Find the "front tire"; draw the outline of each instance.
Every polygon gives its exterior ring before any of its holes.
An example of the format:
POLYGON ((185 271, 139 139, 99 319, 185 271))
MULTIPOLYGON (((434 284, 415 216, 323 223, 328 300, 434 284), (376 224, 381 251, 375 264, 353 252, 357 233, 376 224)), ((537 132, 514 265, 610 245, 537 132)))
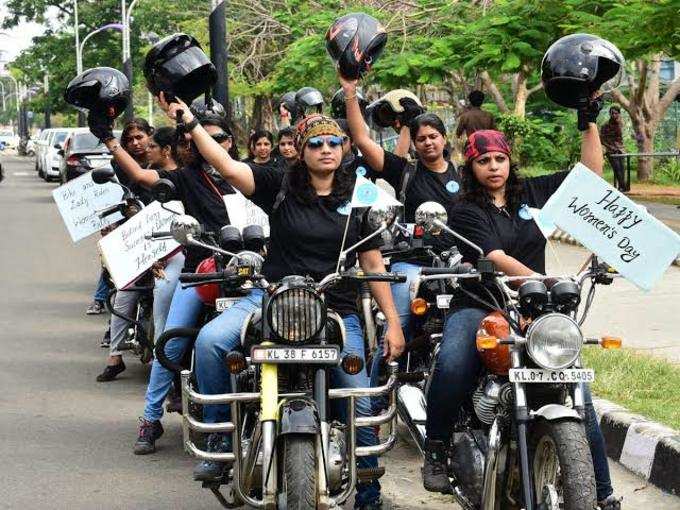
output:
POLYGON ((316 479, 315 436, 309 435, 290 434, 282 436, 282 453, 281 490, 285 499, 287 510, 314 510, 316 506, 317 484, 316 479))
POLYGON ((558 506, 545 506, 549 509, 558 508, 565 510, 592 510, 597 507, 594 469, 589 446, 583 424, 572 421, 561 421, 551 422, 540 420, 530 430, 530 457, 537 503, 544 503, 544 489, 551 487, 559 498, 558 506))

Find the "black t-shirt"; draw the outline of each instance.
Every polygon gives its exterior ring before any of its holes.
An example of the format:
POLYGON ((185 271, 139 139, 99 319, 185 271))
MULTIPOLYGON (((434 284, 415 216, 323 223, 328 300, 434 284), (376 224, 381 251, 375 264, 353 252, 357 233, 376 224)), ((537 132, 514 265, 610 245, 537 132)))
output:
POLYGON ((255 162, 253 158, 247 158, 242 161, 252 168, 258 167, 260 168, 272 170, 277 170, 285 167, 285 159, 283 158, 280 160, 272 155, 272 157, 265 163, 259 163, 255 162), (283 163, 280 161, 283 160, 283 163))
MULTIPOLYGON (((111 164, 118 179, 121 184, 127 187, 146 205, 152 202, 154 199, 149 190, 131 180, 125 172, 116 161, 112 160, 111 164)), ((143 171, 149 171, 151 170, 143 169, 143 171)))
MULTIPOLYGON (((549 175, 524 179, 523 184, 524 188, 520 205, 516 210, 500 209, 491 204, 483 207, 466 199, 461 199, 452 209, 449 214, 449 225, 452 229, 480 247, 486 255, 495 250, 501 250, 536 272, 545 274, 545 250, 546 240, 533 218, 529 208, 542 208, 550 197, 566 178, 569 172, 559 172, 549 175)), ((450 243, 455 241, 465 261, 475 264, 480 254, 465 244, 445 235, 450 243)), ((456 307, 465 306, 480 306, 469 298, 460 296, 456 301, 456 307)), ((473 285, 465 285, 469 290, 477 294, 473 285)))
MULTIPOLYGON (((185 207, 185 213, 195 217, 206 229, 218 233, 222 226, 229 224, 229 218, 222 195, 234 193, 234 189, 217 174, 204 171, 201 166, 188 166, 173 171, 157 170, 159 177, 170 180, 176 188, 179 198, 185 207)), ((209 250, 193 247, 186 247, 185 271, 193 271, 201 260, 212 255, 209 250)))
MULTIPOLYGON (((268 171, 260 167, 254 167, 255 192, 249 198, 269 215, 270 231, 268 254, 263 267, 263 273, 269 281, 276 282, 289 275, 311 276, 317 282, 327 275, 335 272, 349 210, 348 203, 338 205, 329 197, 320 197, 314 204, 301 203, 290 190, 275 212, 272 211, 283 177, 284 173, 268 171)), ((348 282, 343 282, 326 291, 326 301, 329 307, 342 315, 357 313, 357 286, 348 282)), ((362 231, 360 218, 356 211, 352 213, 345 247, 351 246, 369 233, 362 231)), ((382 243, 380 235, 357 248, 361 252, 378 248, 382 243)), ((344 267, 352 267, 356 260, 356 254, 351 252, 344 267)))
MULTIPOLYGON (((416 209, 423 203, 429 201, 435 201, 441 204, 448 210, 453 206, 458 199, 460 184, 460 178, 454 165, 449 161, 446 172, 440 173, 431 171, 424 166, 421 161, 417 159, 415 171, 411 171, 405 194, 404 213, 403 221, 413 224, 416 209)), ((384 164, 382 172, 375 173, 374 177, 386 180, 394 189, 398 200, 402 187, 402 181, 404 172, 409 162, 404 158, 387 151, 384 152, 384 164)))

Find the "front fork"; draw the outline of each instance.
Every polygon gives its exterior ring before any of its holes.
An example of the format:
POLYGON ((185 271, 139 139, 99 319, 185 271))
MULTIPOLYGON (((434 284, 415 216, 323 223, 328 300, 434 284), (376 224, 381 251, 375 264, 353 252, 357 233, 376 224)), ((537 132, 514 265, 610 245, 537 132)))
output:
MULTIPOLYGON (((518 451, 522 484, 522 491, 525 510, 534 510, 535 506, 533 482, 529 460, 527 433, 528 424, 531 418, 529 412, 526 396, 525 388, 523 383, 514 383, 515 397, 515 417, 517 428, 518 451)), ((518 348, 512 346, 511 353, 512 368, 519 368, 522 364, 521 355, 518 348)))
POLYGON ((263 474, 263 501, 265 509, 276 509, 277 481, 276 439, 278 416, 278 368, 276 364, 261 364, 261 407, 260 418, 262 434, 262 448, 263 460, 262 464, 263 474))

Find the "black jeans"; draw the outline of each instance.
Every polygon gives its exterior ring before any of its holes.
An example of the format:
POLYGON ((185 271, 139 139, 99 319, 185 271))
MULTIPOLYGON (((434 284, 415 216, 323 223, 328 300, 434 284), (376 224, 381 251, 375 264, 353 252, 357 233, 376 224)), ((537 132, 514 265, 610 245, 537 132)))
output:
POLYGON ((614 174, 614 185, 618 190, 623 191, 629 191, 630 187, 626 180, 625 170, 624 163, 624 158, 620 157, 614 157, 613 158, 611 154, 607 154, 607 158, 613 170, 614 174))

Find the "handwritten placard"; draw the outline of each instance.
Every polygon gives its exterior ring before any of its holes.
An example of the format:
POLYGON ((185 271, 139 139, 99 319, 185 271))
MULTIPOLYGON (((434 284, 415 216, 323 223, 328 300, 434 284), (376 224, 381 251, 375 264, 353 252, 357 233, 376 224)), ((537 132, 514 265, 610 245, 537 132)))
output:
MULTIPOLYGON (((153 240, 144 238, 147 234, 169 230, 171 220, 175 215, 161 207, 160 202, 154 201, 126 222, 108 234, 99 241, 98 246, 104 264, 109 271, 117 289, 122 289, 130 285, 152 266, 154 262, 179 249, 180 245, 172 239, 153 240)), ((168 203, 169 208, 175 211, 182 211, 181 203, 168 203)))
POLYGON ((267 214, 260 208, 240 193, 236 191, 235 193, 222 196, 224 200, 229 216, 230 224, 236 226, 242 231, 244 227, 251 225, 259 225, 263 228, 265 236, 269 236, 269 223, 267 214))
POLYGON ((560 187, 547 202, 539 214, 543 222, 555 224, 613 267, 621 274, 643 290, 650 290, 680 252, 680 236, 647 212, 643 207, 636 204, 580 163, 574 167, 560 187))
POLYGON ((68 231, 74 243, 83 239, 109 225, 123 219, 122 215, 117 212, 102 219, 98 217, 98 212, 120 202, 124 191, 118 184, 110 183, 100 185, 93 182, 89 172, 68 182, 52 191, 53 197, 68 231))

